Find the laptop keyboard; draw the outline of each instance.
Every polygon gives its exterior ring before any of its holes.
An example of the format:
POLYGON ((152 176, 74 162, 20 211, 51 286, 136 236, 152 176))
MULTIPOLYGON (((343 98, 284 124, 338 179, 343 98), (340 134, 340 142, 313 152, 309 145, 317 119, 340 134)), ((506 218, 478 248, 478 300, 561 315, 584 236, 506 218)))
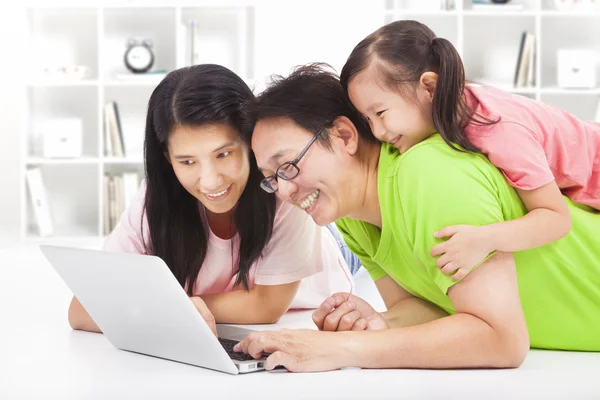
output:
POLYGON ((237 352, 233 351, 233 347, 239 342, 234 340, 222 338, 217 338, 222 345, 226 351, 229 356, 234 360, 239 361, 248 361, 255 359, 251 356, 241 352, 237 352))

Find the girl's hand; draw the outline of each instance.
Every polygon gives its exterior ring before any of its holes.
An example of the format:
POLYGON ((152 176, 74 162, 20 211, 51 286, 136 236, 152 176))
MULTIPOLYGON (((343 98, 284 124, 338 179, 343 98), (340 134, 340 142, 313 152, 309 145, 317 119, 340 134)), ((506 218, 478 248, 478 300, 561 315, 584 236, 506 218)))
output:
POLYGON ((450 278, 454 280, 459 280, 464 278, 470 271, 474 267, 479 264, 492 252, 497 249, 492 248, 488 229, 484 226, 455 225, 443 228, 433 234, 437 238, 451 237, 446 241, 438 244, 433 247, 430 253, 432 257, 441 256, 437 259, 436 264, 444 274, 449 274, 455 272, 450 278))

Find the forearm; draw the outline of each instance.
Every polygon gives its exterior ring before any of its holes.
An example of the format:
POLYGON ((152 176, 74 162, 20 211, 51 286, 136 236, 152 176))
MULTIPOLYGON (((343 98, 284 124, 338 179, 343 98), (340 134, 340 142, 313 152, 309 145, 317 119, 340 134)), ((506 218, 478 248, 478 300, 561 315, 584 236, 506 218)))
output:
POLYGON ((217 323, 248 324, 268 324, 277 322, 281 316, 287 311, 287 307, 283 307, 274 300, 260 295, 254 290, 247 291, 241 290, 199 296, 205 301, 208 308, 214 316, 217 323))
POLYGON ((470 314, 457 314, 420 325, 406 328, 391 329, 379 331, 341 332, 340 335, 345 335, 349 351, 345 350, 340 364, 372 368, 516 368, 522 363, 529 349, 528 335, 518 335, 514 329, 497 330, 484 321, 470 314))
POLYGON ((68 314, 68 318, 70 326, 75 330, 80 330, 93 332, 102 333, 102 332, 78 300, 74 296, 69 307, 68 314))
POLYGON ((423 324, 434 320, 448 316, 448 313, 430 302, 415 297, 411 297, 400 301, 389 310, 383 313, 382 314, 389 328, 400 328, 423 324))
POLYGON ((548 209, 534 209, 524 216, 514 220, 488 225, 485 227, 492 251, 513 252, 536 248, 553 242, 563 237, 569 233, 571 226, 570 216, 548 209))

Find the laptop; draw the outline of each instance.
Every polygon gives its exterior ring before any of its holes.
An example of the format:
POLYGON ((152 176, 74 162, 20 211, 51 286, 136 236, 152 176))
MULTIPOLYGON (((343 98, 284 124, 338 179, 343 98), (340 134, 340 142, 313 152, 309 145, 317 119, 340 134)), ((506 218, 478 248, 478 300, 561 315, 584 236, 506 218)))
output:
POLYGON ((112 345, 119 349, 233 374, 247 373, 264 370, 264 359, 255 360, 248 355, 233 352, 233 346, 253 331, 234 326, 218 325, 219 340, 217 339, 163 260, 155 256, 111 252, 45 245, 40 245, 41 251, 90 315, 112 345))

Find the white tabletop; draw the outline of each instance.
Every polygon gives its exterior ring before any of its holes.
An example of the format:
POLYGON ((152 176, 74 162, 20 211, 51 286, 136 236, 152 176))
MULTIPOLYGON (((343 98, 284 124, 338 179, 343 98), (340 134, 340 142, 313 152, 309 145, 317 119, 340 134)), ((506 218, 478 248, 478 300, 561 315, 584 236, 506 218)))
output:
MULTIPOLYGON (((600 398, 600 354, 539 351, 531 351, 524 364, 516 370, 349 370, 310 374, 294 374, 282 371, 233 376, 183 364, 117 350, 100 334, 72 331, 67 324, 67 308, 72 294, 34 246, 14 243, 0 248, 0 305, 2 321, 0 333, 0 399, 51 398, 66 399, 151 398, 184 398, 205 399, 228 398, 287 399, 321 398, 325 399, 430 398, 494 398, 585 399, 600 398)), ((275 327, 312 327, 309 311, 286 314, 275 327)), ((357 279, 360 285, 357 293, 381 305, 366 274, 362 272, 357 279)))

